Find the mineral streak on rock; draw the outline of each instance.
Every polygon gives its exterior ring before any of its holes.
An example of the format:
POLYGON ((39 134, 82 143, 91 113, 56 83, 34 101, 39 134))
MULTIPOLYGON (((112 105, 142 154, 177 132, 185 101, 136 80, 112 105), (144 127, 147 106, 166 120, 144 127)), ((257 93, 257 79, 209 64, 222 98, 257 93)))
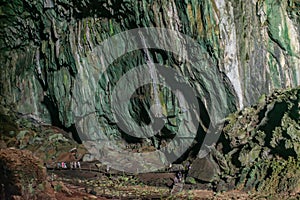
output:
MULTIPOLYGON (((221 74, 225 74, 224 83, 228 91, 228 96, 219 98, 229 98, 231 103, 230 110, 253 104, 259 96, 276 88, 297 86, 300 82, 299 37, 299 1, 277 1, 273 0, 261 1, 186 1, 182 2, 176 1, 161 2, 157 1, 120 1, 116 2, 90 1, 39 0, 34 2, 18 0, 14 1, 4 1, 1 7, 1 91, 2 103, 15 103, 17 110, 23 113, 30 113, 38 116, 44 120, 68 127, 75 122, 72 112, 72 98, 76 99, 76 106, 85 106, 85 97, 95 93, 96 88, 101 93, 109 95, 112 89, 107 85, 103 87, 94 81, 93 67, 101 62, 101 57, 92 57, 91 50, 105 39, 124 30, 140 27, 165 27, 189 35, 202 45, 213 59, 210 67, 218 67, 221 74), (83 84, 81 89, 73 88, 74 82, 79 81, 79 77, 83 84)), ((137 54, 129 59, 125 55, 123 60, 112 65, 113 73, 108 73, 105 81, 113 82, 121 77, 129 69, 144 61, 141 55, 137 54)), ((213 90, 207 84, 204 89, 196 85, 206 80, 197 80, 197 73, 183 64, 184 74, 199 93, 205 95, 205 91, 213 90)), ((156 62, 169 65, 178 68, 175 60, 164 52, 152 52, 156 62)), ((167 98, 163 103, 173 106, 177 103, 171 98, 167 98)), ((110 133, 116 132, 106 124, 103 120, 103 126, 110 133)), ((107 101, 101 100, 99 107, 104 108, 106 112, 107 101)), ((163 91, 162 97, 168 97, 168 91, 163 91)))
MULTIPOLYGON (((241 109, 255 104, 263 94, 269 94, 276 89, 296 87, 300 85, 300 4, 298 0, 280 1, 276 0, 228 1, 217 0, 205 1, 188 0, 184 1, 134 0, 107 1, 97 0, 18 0, 12 1, 2 0, 0 12, 0 104, 22 114, 30 115, 43 121, 73 131, 73 138, 79 137, 73 127, 77 120, 76 116, 84 116, 96 111, 94 120, 98 122, 100 127, 86 126, 86 132, 97 131, 106 136, 114 143, 121 143, 125 148, 133 139, 127 136, 116 127, 116 122, 111 111, 109 98, 116 83, 125 73, 137 66, 147 62, 142 51, 129 52, 116 60, 98 81, 99 76, 103 71, 102 64, 105 55, 95 56, 93 50, 106 39, 123 31, 141 27, 161 27, 178 31, 191 37, 203 48, 203 62, 199 65, 200 71, 195 70, 183 59, 193 53, 184 48, 180 59, 171 53, 151 48, 149 54, 155 62, 179 71, 199 96, 199 104, 201 108, 198 144, 208 128, 211 119, 208 115, 209 93, 223 84, 227 92, 217 97, 221 104, 227 102, 224 109, 227 114, 238 109, 242 110, 229 116, 222 136, 216 147, 212 147, 211 155, 204 166, 215 166, 215 161, 220 169, 211 170, 209 175, 192 173, 197 178, 213 182, 218 180, 222 187, 222 181, 237 180, 238 185, 243 188, 251 188, 275 192, 285 190, 292 191, 299 186, 299 110, 299 89, 269 95, 254 107, 241 109), (222 82, 218 84, 202 74, 215 71, 222 82), (90 109, 90 100, 96 108, 90 109)), ((133 141, 142 146, 149 143, 158 148, 164 147, 178 130, 180 124, 182 111, 173 93, 165 88, 160 88, 158 95, 163 112, 167 117, 165 125, 159 136, 146 140, 133 141)), ((142 124, 149 124, 149 114, 152 86, 146 84, 135 92, 128 107, 133 119, 142 124)), ((32 132, 18 132, 13 119, 9 119, 1 115, 0 122, 6 135, 18 133, 24 143, 19 144, 20 148, 28 143, 26 139, 32 132)), ((61 135, 57 134, 51 138, 58 141, 61 135)), ((110 46, 113 51, 116 46, 110 46)), ((7 112, 1 109, 1 114, 7 112)))

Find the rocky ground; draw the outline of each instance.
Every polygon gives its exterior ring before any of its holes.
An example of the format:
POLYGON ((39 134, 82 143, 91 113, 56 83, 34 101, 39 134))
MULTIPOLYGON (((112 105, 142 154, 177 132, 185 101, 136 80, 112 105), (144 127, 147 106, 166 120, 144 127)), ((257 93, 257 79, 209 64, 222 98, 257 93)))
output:
POLYGON ((81 192, 86 193, 92 193, 100 199, 102 198, 113 199, 276 199, 280 198, 285 199, 296 199, 300 197, 299 195, 292 195, 287 193, 278 195, 274 195, 262 194, 254 192, 247 192, 239 190, 235 190, 220 192, 215 192, 211 190, 203 189, 204 185, 197 183, 192 184, 190 183, 185 183, 181 192, 172 194, 172 185, 175 174, 173 173, 156 173, 140 174, 135 176, 121 175, 112 175, 89 171, 69 171, 66 170, 62 171, 52 171, 52 176, 55 180, 59 180, 65 186, 72 189, 75 188, 81 192))
POLYGON ((88 153, 83 145, 76 143, 68 132, 56 127, 38 122, 30 118, 26 118, 14 112, 9 108, 1 107, 0 124, 1 131, 0 148, 0 199, 104 199, 280 199, 300 199, 300 194, 299 127, 299 103, 300 89, 294 89, 286 91, 278 91, 271 95, 262 97, 258 104, 228 116, 220 139, 207 158, 203 159, 190 157, 192 169, 188 171, 184 182, 174 184, 175 176, 181 169, 180 165, 157 172, 141 174, 128 174, 111 169, 107 171, 107 166, 103 165, 97 161, 89 161, 88 153), (81 161, 81 169, 55 169, 55 159, 60 158, 75 146, 78 150, 77 154, 81 161), (215 170, 208 169, 203 174, 203 167, 215 166, 217 162, 215 170))
POLYGON ((298 199, 300 195, 287 193, 275 194, 265 194, 254 192, 247 192, 240 190, 234 190, 223 192, 216 192, 212 190, 207 190, 204 184, 193 182, 185 183, 181 191, 172 194, 173 180, 176 174, 171 172, 130 175, 112 170, 108 172, 102 170, 104 169, 98 166, 98 162, 88 162, 82 163, 82 169, 48 169, 47 171, 41 160, 33 156, 32 152, 25 150, 20 150, 9 148, 0 150, 1 171, 0 178, 2 195, 0 199, 57 199, 61 200, 86 199, 188 199, 276 199, 280 198, 285 199, 298 199))

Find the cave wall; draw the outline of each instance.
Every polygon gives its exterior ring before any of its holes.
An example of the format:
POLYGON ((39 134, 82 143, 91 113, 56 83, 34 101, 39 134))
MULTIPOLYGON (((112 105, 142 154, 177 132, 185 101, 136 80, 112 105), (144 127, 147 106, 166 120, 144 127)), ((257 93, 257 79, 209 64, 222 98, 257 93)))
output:
MULTIPOLYGON (((93 50, 106 39, 118 33, 135 28, 144 27, 162 27, 178 31, 191 37, 203 48, 202 52, 207 58, 202 67, 208 65, 218 73, 217 78, 222 81, 226 91, 221 91, 220 97, 227 113, 255 103, 262 94, 269 93, 277 88, 297 87, 300 83, 299 2, 295 0, 283 1, 274 0, 232 1, 215 0, 205 1, 188 0, 184 1, 154 1, 150 0, 136 1, 112 1, 90 0, 79 1, 53 0, 18 0, 14 1, 1 1, 0 46, 1 72, 0 99, 2 104, 14 104, 18 112, 29 114, 43 121, 66 127, 73 126, 76 117, 81 116, 89 112, 89 107, 85 107, 87 100, 96 93, 109 95, 112 91, 106 82, 116 82, 124 73, 138 64, 142 64, 146 61, 142 54, 134 53, 127 56, 135 59, 125 59, 115 62, 112 66, 112 73, 107 73, 103 83, 94 78, 95 70, 93 66, 99 65, 102 56, 94 58, 93 50)), ((169 65, 185 74, 190 85, 196 90, 198 95, 203 96, 212 90, 209 80, 201 77, 200 73, 185 65, 181 69, 172 57, 156 50, 150 53, 159 64, 169 65)), ((113 125, 113 121, 109 119, 110 113, 106 99, 93 102, 98 111, 104 113, 103 117, 100 121, 105 132, 112 134, 119 132, 113 125)), ((165 90, 163 104, 171 107, 177 103, 171 93, 165 90)), ((167 114, 178 116, 179 111, 174 109, 167 114)))

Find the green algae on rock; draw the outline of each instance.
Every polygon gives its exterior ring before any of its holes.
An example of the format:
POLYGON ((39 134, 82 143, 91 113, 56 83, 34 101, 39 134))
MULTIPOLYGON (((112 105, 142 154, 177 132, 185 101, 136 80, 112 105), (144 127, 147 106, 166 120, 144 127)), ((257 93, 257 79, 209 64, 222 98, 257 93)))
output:
MULTIPOLYGON (((100 127, 98 131, 113 141, 130 143, 116 125, 111 113, 109 96, 112 92, 112 87, 128 70, 146 62, 142 51, 130 52, 118 59, 111 65, 103 78, 98 82, 95 78, 101 71, 101 60, 106 58, 94 56, 93 50, 107 38, 127 30, 142 27, 156 27, 167 28, 188 35, 204 48, 202 52, 207 58, 199 67, 207 73, 213 70, 226 88, 226 93, 219 96, 220 102, 228 102, 226 112, 232 112, 254 104, 261 95, 268 94, 277 88, 298 87, 300 83, 299 0, 280 1, 276 0, 230 1, 217 0, 205 1, 188 0, 184 1, 160 1, 146 0, 140 1, 128 0, 114 1, 86 0, 80 1, 52 0, 20 0, 10 1, 4 0, 1 4, 0 17, 0 59, 2 63, 0 78, 0 104, 5 105, 16 105, 11 108, 23 114, 29 114, 41 120, 63 128, 73 127, 77 117, 90 112, 88 105, 92 95, 95 107, 100 127), (99 93, 107 96, 102 99, 97 98, 99 93), (94 67, 100 65, 100 71, 94 71, 94 67)), ((228 117, 221 141, 212 154, 209 162, 217 162, 220 169, 211 171, 212 176, 204 177, 206 181, 215 181, 217 176, 232 178, 238 176, 241 187, 280 191, 280 187, 289 190, 296 184, 294 179, 281 179, 283 184, 291 182, 290 187, 278 184, 273 188, 266 188, 267 184, 258 184, 259 177, 269 178, 269 182, 277 180, 276 176, 283 177, 286 172, 277 165, 293 166, 290 171, 298 170, 297 165, 299 158, 299 116, 296 103, 289 96, 299 102, 299 95, 292 90, 285 93, 274 93, 274 97, 266 95, 256 107, 247 108, 228 117), (222 154, 217 153, 222 146, 222 154), (263 157, 271 162, 265 163, 263 157), (263 169, 259 175, 257 169, 263 169)), ((179 71, 185 76, 189 85, 204 99, 212 90, 221 86, 212 84, 214 80, 207 78, 199 71, 192 68, 185 61, 179 61, 169 52, 154 49, 148 51, 155 62, 179 71)), ((159 98, 168 117, 163 134, 169 140, 177 130, 180 120, 180 108, 174 95, 169 91, 162 88, 159 98)), ((147 111, 151 102, 151 86, 145 86, 136 91, 129 105, 131 115, 142 123, 147 123, 147 111)), ((7 114, 2 115, 1 110, 0 123, 6 135, 15 135, 21 148, 40 142, 39 134, 24 130, 20 133, 15 126, 14 118, 7 118, 7 114)), ((199 103, 202 107, 199 135, 204 135, 210 122, 205 101, 201 99, 199 103)), ((163 139, 156 138, 152 141, 137 141, 143 145, 150 143, 157 148, 163 145, 163 139)), ((49 142, 59 141, 69 143, 58 133, 51 133, 49 142)), ((85 132, 93 132, 95 127, 87 126, 85 132)), ((76 138, 76 130, 72 135, 76 138)))
MULTIPOLYGON (((277 1, 273 0, 244 2, 240 1, 186 1, 182 2, 172 1, 165 2, 151 1, 143 1, 139 2, 131 1, 105 2, 101 1, 49 1, 45 2, 40 0, 35 2, 27 1, 4 1, 1 7, 1 59, 4 64, 1 69, 1 95, 9 102, 14 102, 20 112, 34 114, 49 122, 53 121, 67 127, 74 123, 74 117, 71 112, 72 106, 72 97, 76 97, 78 104, 82 104, 81 91, 73 89, 73 83, 78 81, 78 77, 83 77, 85 82, 93 88, 97 88, 97 83, 92 82, 91 66, 95 65, 100 58, 96 59, 90 56, 93 48, 112 35, 137 27, 163 27, 182 32, 192 37, 204 47, 220 70, 230 79, 224 82, 229 92, 229 96, 237 107, 254 103, 259 96, 279 87, 299 86, 299 29, 299 14, 297 10, 300 4, 296 1, 277 1), (49 113, 49 109, 57 112, 58 116, 49 113)), ((123 62, 119 72, 115 67, 115 73, 108 76, 108 81, 118 79, 125 65, 132 67, 143 58, 139 57, 123 62)), ((156 52, 158 61, 165 62, 167 57, 162 52, 156 52)), ((191 77, 192 72, 185 75, 191 77)), ((175 104, 167 100, 168 104, 175 104)), ((111 91, 102 91, 108 94, 111 91)), ((191 81, 191 86, 196 81, 191 81)))
POLYGON ((236 187, 246 190, 265 192, 270 194, 284 192, 299 192, 300 184, 300 151, 299 147, 300 143, 300 111, 299 107, 300 97, 300 89, 296 88, 283 91, 277 91, 270 95, 266 96, 257 104, 229 116, 224 129, 224 133, 216 147, 221 152, 222 158, 216 157, 217 164, 221 161, 226 163, 226 168, 221 168, 220 178, 226 180, 235 179, 236 187))

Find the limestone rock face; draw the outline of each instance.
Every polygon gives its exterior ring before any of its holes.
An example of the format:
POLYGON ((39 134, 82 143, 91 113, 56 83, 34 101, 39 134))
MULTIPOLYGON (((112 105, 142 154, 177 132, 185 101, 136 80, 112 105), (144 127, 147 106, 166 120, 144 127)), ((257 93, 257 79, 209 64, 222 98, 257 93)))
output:
MULTIPOLYGON (((300 86, 300 18, 299 13, 300 5, 298 0, 280 1, 276 0, 230 1, 221 0, 201 1, 192 0, 180 1, 127 0, 113 1, 91 0, 46 0, 17 0, 13 2, 6 0, 1 3, 0 34, 0 58, 1 62, 0 87, 0 103, 11 106, 20 113, 29 115, 39 121, 43 121, 65 128, 69 128, 79 124, 81 129, 77 131, 83 141, 96 140, 106 141, 108 148, 113 143, 117 143, 125 150, 132 142, 144 147, 149 143, 157 149, 163 149, 180 130, 187 139, 194 128, 198 130, 194 143, 199 144, 205 133, 218 128, 217 124, 223 121, 226 115, 244 107, 254 104, 261 95, 268 94, 275 89, 300 86), (125 31, 144 27, 155 27, 166 28, 187 35, 194 41, 193 45, 187 46, 188 41, 179 35, 170 38, 173 48, 182 47, 179 54, 157 48, 142 48, 128 52, 124 52, 131 44, 144 44, 143 37, 137 34, 126 43, 120 40, 108 44, 106 51, 98 51, 99 46, 106 40, 125 31), (140 65, 147 65, 150 69, 145 73, 140 73, 139 78, 131 77, 126 79, 127 83, 138 85, 150 77, 153 82, 131 90, 129 84, 123 84, 117 96, 119 103, 130 93, 130 99, 126 105, 122 105, 126 112, 121 109, 114 110, 112 104, 113 90, 124 76, 140 65), (134 138, 136 126, 150 125, 152 121, 157 128, 163 123, 163 127, 158 135, 149 139, 134 138), (168 67, 160 72, 161 76, 155 78, 150 67, 153 62, 168 67), (191 99, 195 95, 200 109, 193 105, 181 105, 180 98, 191 99), (153 83, 156 79, 173 82, 175 92, 157 83, 153 83), (186 123, 191 118, 196 122, 181 129, 180 125, 186 123), (188 61, 198 60, 195 67, 188 61), (185 88, 192 88, 193 94, 189 93, 185 88), (161 117, 154 116, 158 109, 161 117), (108 67, 104 64, 113 59, 108 67), (200 123, 199 127, 193 126, 200 123)), ((238 153, 231 152, 230 156, 237 156, 240 163, 251 163, 261 152, 261 145, 256 143, 250 147, 240 148, 238 153), (250 155, 246 155, 247 148, 251 149, 250 155)), ((177 157, 181 155, 178 149, 182 143, 176 142, 166 150, 169 155, 177 157)), ((158 34, 148 33, 151 40, 146 42, 153 45, 163 40, 156 38, 158 34)), ((269 136, 274 130, 262 122, 260 130, 269 136)), ((280 110, 288 106, 276 102, 273 109, 280 110)), ((275 149, 278 141, 270 138, 269 145, 275 149)), ((243 137, 239 135, 231 141, 244 142, 243 137)), ((266 110, 273 110, 271 104, 266 110)), ((290 131, 295 129, 285 127, 290 131)), ((291 120, 285 117, 285 121, 291 120)))
MULTIPOLYGON (((108 95, 113 91, 107 86, 94 82, 92 66, 96 66, 103 58, 93 56, 92 52, 95 47, 109 37, 126 30, 141 27, 161 27, 171 29, 186 34, 196 40, 208 54, 211 68, 217 68, 220 74, 225 74, 223 81, 228 93, 228 97, 220 95, 221 99, 228 98, 233 105, 227 106, 230 110, 254 103, 259 96, 276 88, 297 86, 300 82, 299 68, 300 64, 299 55, 300 51, 299 42, 299 1, 277 1, 273 0, 263 1, 186 1, 182 2, 172 1, 165 2, 144 0, 139 2, 133 1, 104 2, 100 1, 44 1, 40 0, 33 3, 29 1, 4 1, 2 6, 1 29, 1 88, 2 103, 16 103, 18 112, 34 114, 42 119, 69 126, 74 123, 74 115, 72 111, 75 101, 80 106, 84 105, 87 97, 94 96, 95 89, 108 95), (73 88, 78 80, 81 84, 81 88, 73 88)), ((106 73, 107 81, 113 83, 121 77, 127 71, 143 61, 143 55, 136 54, 112 65, 113 73, 106 73)), ((212 86, 208 84, 208 80, 199 79, 198 74, 183 63, 189 83, 202 95, 212 90, 212 86), (197 86, 197 82, 202 82, 202 87, 197 86)), ((160 63, 176 68, 176 62, 170 56, 160 52, 156 52, 153 59, 160 63)), ((106 101, 100 101, 98 106, 105 108, 109 106, 106 101)), ((166 104, 175 104, 174 100, 166 99, 166 104)), ((169 94, 165 91, 162 95, 166 98, 169 94)), ((75 112, 87 112, 85 109, 75 112)))
MULTIPOLYGON (((299 55, 300 51, 299 34, 299 2, 295 0, 291 1, 223 1, 219 0, 209 1, 170 1, 166 2, 145 0, 137 2, 133 1, 104 2, 100 1, 66 1, 62 0, 54 1, 46 1, 38 0, 33 3, 29 0, 12 2, 8 1, 3 1, 1 16, 1 89, 2 103, 16 103, 18 112, 30 113, 40 117, 44 120, 60 122, 66 126, 74 123, 74 115, 72 111, 73 97, 81 107, 86 101, 84 92, 88 94, 97 88, 108 95, 112 89, 101 87, 93 79, 93 68, 103 57, 93 57, 92 51, 95 47, 106 39, 120 32, 140 27, 161 27, 171 29, 186 34, 196 40, 204 49, 212 60, 210 67, 218 68, 219 72, 226 75, 228 82, 224 80, 225 87, 233 94, 228 94, 235 106, 239 108, 254 103, 260 95, 271 92, 274 88, 281 88, 297 86, 300 82, 299 68, 300 64, 299 55), (77 81, 81 81, 83 87, 75 89, 73 84, 77 81)), ((143 60, 143 56, 138 54, 130 59, 125 59, 121 62, 117 62, 112 65, 114 73, 106 73, 107 81, 113 82, 119 79, 127 71, 143 60)), ((172 64, 174 60, 160 52, 156 52, 155 61, 176 67, 176 63, 172 64)), ((197 80, 197 74, 183 65, 189 71, 184 75, 189 78, 189 83, 197 90, 201 89, 194 83, 198 81, 204 82, 209 80, 197 80)), ((209 85, 205 85, 202 90, 210 90, 209 85)), ((100 106, 107 107, 106 102, 102 101, 100 106)), ((166 103, 175 104, 170 99, 166 103)))

